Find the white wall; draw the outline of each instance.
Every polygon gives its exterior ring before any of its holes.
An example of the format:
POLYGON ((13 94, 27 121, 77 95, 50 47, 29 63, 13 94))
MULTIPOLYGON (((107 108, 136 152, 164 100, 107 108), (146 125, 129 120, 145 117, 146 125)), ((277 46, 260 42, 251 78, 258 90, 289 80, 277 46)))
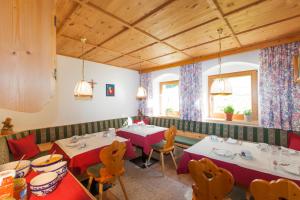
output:
MULTIPOLYGON (((233 72, 251 70, 255 69, 259 70, 259 51, 253 51, 229 56, 227 56, 222 58, 222 73, 229 73, 233 72)), ((159 82, 173 80, 179 80, 179 67, 174 68, 170 68, 165 70, 156 71, 152 72, 153 86, 153 95, 154 111, 154 115, 159 115, 159 82)), ((219 67, 217 59, 211 59, 213 60, 203 61, 202 64, 202 106, 202 115, 204 118, 208 116, 208 104, 207 100, 208 88, 208 75, 214 75, 219 73, 219 67)))
MULTIPOLYGON (((73 92, 76 82, 81 79, 81 60, 63 56, 57 56, 57 74, 56 91, 53 97, 45 107, 43 110, 37 113, 23 113, 0 109, 0 119, 3 119, 8 116, 13 118, 14 130, 16 131, 53 126, 93 121, 131 116, 133 116, 137 114, 138 103, 135 97, 140 75, 135 71, 92 62, 86 61, 85 70, 85 79, 89 80, 93 79, 97 84, 94 89, 94 98, 91 100, 74 100, 73 92), (115 84, 115 97, 105 97, 105 84, 110 83, 115 84)), ((36 94, 36 98, 38 98, 38 94, 36 94)))

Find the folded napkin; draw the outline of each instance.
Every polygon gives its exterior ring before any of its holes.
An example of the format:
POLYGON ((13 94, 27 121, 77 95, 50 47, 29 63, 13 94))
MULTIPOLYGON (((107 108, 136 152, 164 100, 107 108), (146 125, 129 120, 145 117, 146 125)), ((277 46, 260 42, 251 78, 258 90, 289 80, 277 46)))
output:
POLYGON ((232 144, 236 144, 237 142, 237 140, 235 139, 229 138, 225 141, 228 143, 232 144))
POLYGON ((300 169, 299 165, 295 164, 292 164, 280 163, 281 168, 285 171, 293 174, 298 175, 300 176, 300 169))

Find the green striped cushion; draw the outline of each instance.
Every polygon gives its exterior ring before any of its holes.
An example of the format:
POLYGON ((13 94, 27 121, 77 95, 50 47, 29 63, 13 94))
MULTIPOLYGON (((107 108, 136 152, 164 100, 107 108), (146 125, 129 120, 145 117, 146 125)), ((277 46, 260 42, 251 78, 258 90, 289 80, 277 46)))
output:
POLYGON ((206 122, 197 122, 177 119, 156 117, 150 117, 150 124, 167 127, 174 125, 180 130, 198 133, 202 133, 210 135, 216 135, 222 137, 231 137, 237 139, 255 142, 262 142, 276 145, 287 146, 287 131, 279 129, 275 129, 258 127, 238 125, 231 125, 214 123, 206 122))

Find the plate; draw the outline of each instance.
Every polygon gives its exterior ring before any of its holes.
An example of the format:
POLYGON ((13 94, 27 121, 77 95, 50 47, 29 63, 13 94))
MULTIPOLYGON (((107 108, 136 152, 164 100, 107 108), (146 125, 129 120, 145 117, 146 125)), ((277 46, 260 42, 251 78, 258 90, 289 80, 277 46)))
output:
POLYGON ((228 138, 226 141, 227 143, 232 144, 237 144, 237 140, 236 139, 228 138))
POLYGON ((218 137, 214 135, 210 135, 212 136, 209 136, 210 140, 213 142, 218 142, 218 137))
POLYGON ((213 151, 214 153, 220 156, 227 157, 233 157, 234 154, 230 151, 228 150, 222 149, 218 149, 214 148, 213 151))
POLYGON ((291 174, 293 174, 299 176, 300 176, 300 166, 296 164, 291 164, 281 163, 279 164, 282 170, 291 174))
POLYGON ((290 149, 288 150, 289 154, 293 155, 297 154, 297 151, 293 149, 290 149))

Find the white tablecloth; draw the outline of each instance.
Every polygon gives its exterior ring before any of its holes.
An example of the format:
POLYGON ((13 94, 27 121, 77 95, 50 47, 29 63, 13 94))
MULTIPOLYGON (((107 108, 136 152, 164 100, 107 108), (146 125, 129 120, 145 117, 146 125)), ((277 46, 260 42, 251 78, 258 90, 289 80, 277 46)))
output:
POLYGON ((128 140, 127 139, 117 136, 111 136, 103 137, 103 132, 97 132, 99 133, 88 134, 84 136, 77 136, 81 138, 79 138, 78 142, 76 142, 74 147, 68 147, 71 143, 72 138, 69 138, 58 140, 55 143, 67 154, 69 158, 73 158, 73 157, 86 152, 99 148, 109 145, 114 141, 116 140, 120 142, 124 142, 128 140), (87 145, 83 148, 80 147, 81 143, 87 145))
MULTIPOLYGON (((190 153, 196 154, 211 158, 217 160, 234 164, 246 168, 282 177, 296 180, 300 180, 300 175, 294 175, 290 173, 283 171, 282 167, 278 165, 276 167, 273 163, 275 160, 278 164, 282 163, 286 163, 300 167, 300 151, 295 154, 290 154, 286 151, 280 150, 275 146, 269 146, 269 150, 267 152, 261 151, 258 147, 258 143, 254 143, 243 141, 241 143, 231 144, 227 142, 222 138, 217 138, 217 141, 213 140, 208 136, 201 141, 196 144, 185 150, 190 153), (218 155, 213 152, 213 148, 218 149, 222 149, 231 151, 235 155, 232 157, 226 157, 218 155), (247 160, 243 158, 239 155, 242 150, 246 150, 250 151, 254 159, 252 160, 247 160)), ((285 147, 281 147, 282 150, 285 147)))
POLYGON ((130 126, 124 127, 119 129, 119 131, 123 131, 128 132, 145 137, 149 135, 150 135, 163 131, 167 130, 167 128, 151 125, 132 125, 130 126))

